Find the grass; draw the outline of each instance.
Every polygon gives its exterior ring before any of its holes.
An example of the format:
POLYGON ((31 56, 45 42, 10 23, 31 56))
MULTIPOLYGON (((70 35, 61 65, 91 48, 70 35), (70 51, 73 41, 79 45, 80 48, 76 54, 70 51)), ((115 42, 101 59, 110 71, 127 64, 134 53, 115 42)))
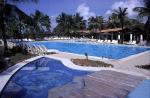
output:
POLYGON ((27 54, 17 53, 15 55, 10 57, 11 58, 11 62, 13 62, 15 64, 30 58, 34 57, 36 55, 31 54, 27 54))
POLYGON ((113 67, 113 65, 100 61, 97 61, 85 59, 71 59, 72 62, 77 65, 83 66, 96 67, 113 67))
MULTIPOLYGON (((12 56, 10 56, 11 62, 11 66, 4 65, 4 66, 0 68, 0 72, 2 72, 8 68, 20 62, 33 57, 36 55, 29 54, 17 53, 12 56)), ((1 63, 3 64, 4 64, 6 63, 1 63)), ((0 65, 3 66, 1 64, 0 65)))

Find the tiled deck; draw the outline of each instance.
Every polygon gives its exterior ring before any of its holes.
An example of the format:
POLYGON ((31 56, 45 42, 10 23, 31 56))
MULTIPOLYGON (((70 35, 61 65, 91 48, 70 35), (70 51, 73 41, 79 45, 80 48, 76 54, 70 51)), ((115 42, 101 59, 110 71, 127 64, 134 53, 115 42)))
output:
POLYGON ((126 74, 113 71, 101 71, 83 77, 79 77, 75 78, 73 82, 62 87, 54 88, 56 89, 49 90, 48 94, 48 98, 126 98, 127 95, 132 91, 133 91, 136 86, 141 83, 144 79, 143 77, 134 76, 126 74))

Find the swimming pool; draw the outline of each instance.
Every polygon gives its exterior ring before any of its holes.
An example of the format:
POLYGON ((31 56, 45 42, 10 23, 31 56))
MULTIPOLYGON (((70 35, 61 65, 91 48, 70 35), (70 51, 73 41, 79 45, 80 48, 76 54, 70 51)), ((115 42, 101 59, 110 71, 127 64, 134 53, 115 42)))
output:
POLYGON ((53 88, 57 87, 62 86, 68 83, 71 83, 74 78, 73 77, 86 75, 92 73, 92 72, 87 71, 83 71, 70 69, 63 65, 60 61, 43 57, 27 64, 16 73, 15 74, 10 80, 4 89, 1 95, 1 98, 47 98, 48 96, 48 91, 53 88))
POLYGON ((129 56, 132 55, 143 52, 149 50, 150 50, 150 48, 141 47, 129 46, 121 45, 99 44, 91 44, 79 42, 74 42, 76 43, 70 42, 31 42, 30 44, 40 45, 44 45, 49 49, 56 49, 60 51, 73 53, 85 55, 83 54, 88 53, 88 55, 92 56, 108 58, 113 59, 121 59, 129 56))

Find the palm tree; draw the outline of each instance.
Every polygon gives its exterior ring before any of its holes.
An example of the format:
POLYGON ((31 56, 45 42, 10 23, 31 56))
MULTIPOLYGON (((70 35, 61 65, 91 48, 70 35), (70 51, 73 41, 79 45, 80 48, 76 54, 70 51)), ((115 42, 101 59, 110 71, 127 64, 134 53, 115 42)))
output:
POLYGON ((86 29, 86 20, 83 20, 83 16, 82 18, 79 13, 75 13, 77 14, 73 15, 73 20, 74 24, 73 22, 73 29, 72 27, 74 33, 75 32, 79 37, 80 33, 79 35, 80 32, 76 32, 78 31, 86 29))
POLYGON ((56 19, 57 24, 58 22, 57 29, 59 28, 59 32, 61 32, 65 33, 66 29, 65 31, 66 27, 65 25, 66 23, 67 18, 66 20, 67 16, 67 14, 62 12, 56 19))
POLYGON ((95 19, 93 16, 89 18, 88 21, 88 29, 93 30, 91 31, 96 31, 96 27, 97 29, 95 19))
POLYGON ((104 22, 104 20, 102 16, 96 16, 95 20, 96 22, 97 27, 100 31, 101 30, 103 22, 104 22))
POLYGON ((62 12, 56 19, 57 24, 58 23, 57 27, 59 27, 61 33, 62 31, 63 33, 64 34, 68 36, 70 36, 70 34, 73 30, 74 26, 74 22, 73 17, 72 15, 67 15, 67 14, 62 12))
POLYGON ((88 22, 89 26, 89 29, 94 30, 92 31, 97 32, 97 30, 100 30, 104 21, 102 16, 98 16, 94 17, 90 17, 88 21, 90 22, 88 22))
MULTIPOLYGON (((0 25, 0 29, 2 33, 2 37, 4 42, 4 55, 7 54, 7 50, 8 50, 7 46, 6 35, 5 24, 5 20, 7 15, 5 14, 9 14, 8 13, 10 14, 13 10, 12 9, 12 7, 15 7, 12 5, 7 3, 9 2, 7 1, 12 2, 17 2, 15 3, 20 2, 28 2, 26 1, 31 2, 32 1, 36 2, 38 0, 1 0, 0 3, 0 22, 1 20, 0 25)), ((16 10, 18 10, 20 12, 22 11, 20 10, 19 10, 20 9, 15 6, 16 10)))
POLYGON ((150 33, 150 28, 149 30, 150 26, 150 0, 144 0, 144 3, 145 7, 138 7, 134 8, 134 12, 135 11, 139 12, 139 16, 141 17, 145 17, 146 15, 147 19, 147 20, 145 24, 145 31, 147 34, 147 41, 148 39, 148 33, 150 33))
MULTIPOLYGON (((35 35, 38 35, 46 31, 50 31, 51 25, 51 24, 49 16, 45 15, 41 12, 38 10, 36 10, 34 14, 31 14, 32 19, 33 21, 32 20, 32 25, 34 28, 34 33, 38 33, 35 35)), ((40 37, 39 35, 38 37, 40 37)))
POLYGON ((109 28, 114 28, 119 27, 119 19, 117 14, 113 13, 109 16, 109 18, 107 26, 109 28))
MULTIPOLYGON (((125 19, 128 13, 127 12, 127 8, 122 8, 120 6, 118 10, 114 10, 114 15, 115 13, 118 17, 120 21, 120 24, 123 32, 125 21, 125 19)), ((121 37, 121 42, 122 44, 124 39, 123 36, 124 36, 122 31, 121 35, 122 39, 121 37)))

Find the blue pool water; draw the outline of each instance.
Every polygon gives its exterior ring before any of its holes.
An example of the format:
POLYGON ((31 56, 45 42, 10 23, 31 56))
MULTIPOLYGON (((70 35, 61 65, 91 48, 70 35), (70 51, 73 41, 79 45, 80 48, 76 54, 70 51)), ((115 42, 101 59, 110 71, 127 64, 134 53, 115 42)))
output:
POLYGON ((71 83, 74 77, 77 76, 81 76, 86 75, 91 73, 93 72, 86 71, 82 71, 70 69, 64 66, 60 61, 43 57, 30 63, 29 63, 26 65, 14 75, 8 83, 4 90, 3 90, 1 98, 47 98, 48 94, 48 90, 50 90, 50 89, 64 85, 68 83, 71 83))
POLYGON ((141 84, 136 87, 135 90, 128 95, 127 98, 150 98, 150 80, 144 80, 141 84))
POLYGON ((74 53, 78 54, 82 54, 89 53, 87 54, 91 56, 102 57, 114 59, 121 59, 125 57, 129 57, 128 56, 143 52, 149 50, 150 50, 150 48, 140 47, 125 46, 117 45, 100 44, 94 44, 80 43, 76 43, 60 42, 33 42, 29 44, 41 45, 45 45, 48 49, 56 49, 60 51, 74 53))

